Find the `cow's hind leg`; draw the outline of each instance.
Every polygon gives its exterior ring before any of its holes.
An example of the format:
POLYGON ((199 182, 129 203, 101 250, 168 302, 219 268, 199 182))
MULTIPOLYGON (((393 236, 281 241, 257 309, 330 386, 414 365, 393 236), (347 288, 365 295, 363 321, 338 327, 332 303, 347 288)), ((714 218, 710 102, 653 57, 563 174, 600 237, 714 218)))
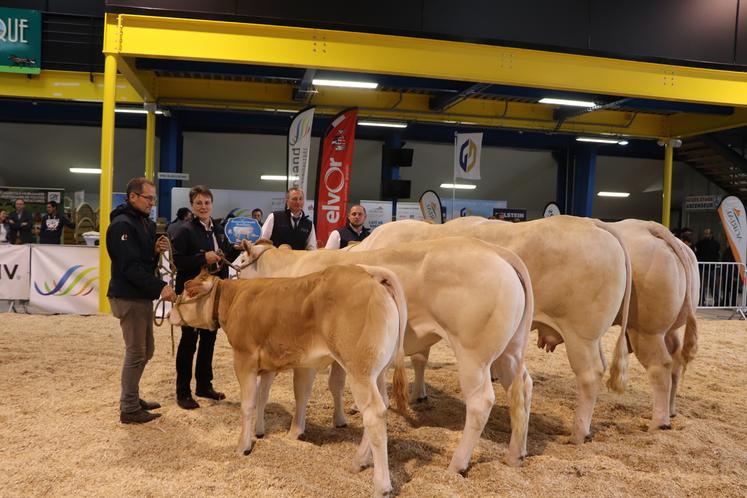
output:
POLYGON ((577 383, 577 403, 570 442, 574 444, 582 444, 590 435, 591 421, 601 382, 604 372, 604 363, 600 353, 599 340, 586 340, 570 335, 566 339, 566 350, 570 365, 576 377, 577 383))
POLYGON ((374 496, 387 496, 392 489, 388 464, 386 423, 386 408, 382 399, 374 378, 351 375, 349 383, 353 396, 362 416, 364 428, 364 435, 359 446, 354 463, 354 469, 359 470, 368 466, 372 458, 374 467, 374 496))
POLYGON ((346 379, 346 373, 337 361, 332 363, 330 373, 328 380, 328 386, 333 398, 334 408, 333 420, 334 426, 339 428, 348 426, 347 425, 346 417, 344 411, 344 400, 343 398, 346 379))
POLYGON ((424 374, 428 361, 430 347, 423 350, 410 356, 411 363, 414 373, 414 379, 411 391, 410 400, 411 403, 419 403, 427 400, 427 392, 424 378, 424 374))
POLYGON ((239 454, 248 455, 252 450, 255 439, 257 404, 257 372, 253 370, 252 365, 257 365, 252 360, 234 352, 234 368, 240 386, 242 421, 242 427, 237 450, 239 454))
POLYGON ((490 363, 476 361, 469 357, 462 354, 457 356, 457 363, 459 371, 460 384, 466 406, 466 415, 465 424, 462 436, 453 456, 448 468, 449 472, 460 473, 466 471, 474 449, 482 433, 495 400, 495 395, 492 383, 490 379, 490 363))
POLYGON ((670 408, 670 398, 672 387, 672 358, 667 350, 663 334, 650 335, 634 332, 630 336, 634 351, 637 357, 646 370, 653 393, 653 405, 652 418, 649 425, 650 429, 671 429, 670 408))
POLYGON ((259 381, 257 399, 257 412, 256 435, 259 439, 265 436, 265 409, 269 396, 270 389, 276 375, 276 372, 265 372, 259 376, 259 381))
POLYGON ((527 370, 515 355, 504 352, 491 366, 491 376, 498 379, 506 392, 511 420, 512 433, 509 445, 508 461, 509 465, 515 466, 519 464, 521 459, 527 456, 527 442, 529 419, 533 387, 533 382, 527 370))
POLYGON ((314 368, 296 368, 294 371, 293 386, 294 384, 294 393, 296 404, 296 408, 292 423, 287 436, 292 439, 299 439, 304 434, 305 428, 305 420, 307 404, 311 393, 316 372, 314 368))
POLYGON ((676 396, 685 370, 682 355, 682 342, 677 334, 677 330, 673 329, 668 332, 665 338, 667 349, 672 358, 672 364, 671 383, 669 403, 669 411, 670 417, 676 417, 676 396))

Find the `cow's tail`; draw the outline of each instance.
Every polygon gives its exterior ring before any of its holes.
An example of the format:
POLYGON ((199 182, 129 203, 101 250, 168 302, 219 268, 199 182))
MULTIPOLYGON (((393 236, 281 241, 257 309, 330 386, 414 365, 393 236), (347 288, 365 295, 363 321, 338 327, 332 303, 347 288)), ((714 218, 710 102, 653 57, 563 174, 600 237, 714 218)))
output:
POLYGON ((510 415, 512 430, 511 440, 519 442, 522 457, 526 452, 526 441, 532 390, 532 380, 526 368, 524 359, 534 313, 534 303, 533 290, 529 272, 523 260, 512 251, 498 246, 494 246, 498 254, 509 264, 513 267, 520 279, 524 288, 525 296, 525 305, 522 317, 516 333, 523 335, 524 339, 522 346, 521 364, 517 370, 517 374, 510 385, 509 391, 510 401, 510 415))
POLYGON ((628 355, 627 328, 629 316, 630 305, 632 286, 632 267, 630 257, 625 243, 618 231, 606 223, 594 218, 594 222, 597 227, 608 232, 617 239, 623 251, 624 255, 626 273, 625 290, 622 305, 620 312, 621 316, 621 330, 614 349, 613 358, 610 370, 610 376, 607 382, 608 388, 616 392, 620 393, 624 392, 627 384, 628 376, 628 355))
POLYGON ((382 267, 362 265, 358 265, 372 275, 377 282, 384 286, 394 300, 398 313, 399 319, 398 338, 393 362, 394 370, 392 388, 392 394, 395 410, 405 417, 409 417, 409 408, 407 392, 407 383, 405 369, 404 340, 404 335, 407 322, 407 308, 404 290, 397 276, 391 271, 382 267))
POLYGON ((681 355, 684 369, 694 357, 697 352, 698 346, 698 328, 695 313, 695 302, 693 298, 693 279, 697 277, 697 273, 693 275, 692 258, 688 253, 689 249, 677 240, 671 232, 664 226, 654 222, 649 222, 649 232, 654 236, 666 242, 677 256, 684 269, 685 273, 686 285, 685 296, 681 313, 685 315, 685 330, 682 351, 681 355))

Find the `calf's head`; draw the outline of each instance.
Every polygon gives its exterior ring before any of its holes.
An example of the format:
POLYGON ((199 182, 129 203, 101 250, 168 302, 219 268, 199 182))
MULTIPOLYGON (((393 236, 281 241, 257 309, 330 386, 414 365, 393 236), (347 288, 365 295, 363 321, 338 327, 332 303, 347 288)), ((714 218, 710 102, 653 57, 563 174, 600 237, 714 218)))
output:
POLYGON ((169 315, 169 322, 173 325, 183 325, 210 330, 215 330, 219 328, 217 317, 217 294, 219 287, 219 278, 208 273, 205 268, 197 277, 185 283, 184 291, 177 299, 169 315))

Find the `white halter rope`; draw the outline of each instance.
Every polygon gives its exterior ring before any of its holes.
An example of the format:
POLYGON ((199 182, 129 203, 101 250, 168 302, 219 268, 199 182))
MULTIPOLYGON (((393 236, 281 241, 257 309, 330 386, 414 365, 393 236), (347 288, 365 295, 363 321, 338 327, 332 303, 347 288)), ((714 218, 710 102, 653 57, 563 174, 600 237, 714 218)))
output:
MULTIPOLYGON (((167 284, 173 289, 175 285, 176 267, 173 260, 173 248, 167 235, 161 235, 158 240, 159 243, 162 239, 166 240, 168 247, 168 266, 164 266, 165 252, 160 252, 158 263, 155 272, 157 278, 161 279, 165 276, 169 276, 167 284)), ((165 306, 165 300, 159 297, 154 307, 153 321, 155 326, 159 327, 164 323, 166 313, 165 306), (158 318, 158 308, 161 304, 161 319, 158 318)), ((171 346, 172 358, 175 353, 174 330, 173 324, 171 326, 171 346)))

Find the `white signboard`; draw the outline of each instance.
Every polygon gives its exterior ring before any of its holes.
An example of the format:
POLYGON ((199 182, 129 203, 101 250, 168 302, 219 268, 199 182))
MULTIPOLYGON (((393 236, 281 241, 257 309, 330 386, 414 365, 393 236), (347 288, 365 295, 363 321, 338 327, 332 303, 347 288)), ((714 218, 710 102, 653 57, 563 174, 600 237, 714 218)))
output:
POLYGON ((391 201, 365 200, 361 200, 360 204, 366 211, 367 217, 365 225, 368 228, 372 230, 385 223, 392 221, 392 214, 393 210, 391 201))
POLYGON ((189 173, 165 172, 158 172, 157 175, 159 180, 168 180, 189 181, 190 176, 189 173))
POLYGON ((0 244, 0 300, 27 300, 29 296, 30 252, 30 246, 26 245, 18 245, 0 244))
POLYGON ((30 303, 35 311, 41 313, 94 314, 98 313, 99 297, 99 249, 95 247, 79 246, 49 246, 41 245, 32 247, 31 254, 30 303))
POLYGON ((397 202, 396 211, 396 220, 399 221, 400 220, 413 219, 422 221, 424 218, 420 206, 419 202, 397 202))
POLYGON ((698 196, 687 196, 685 199, 685 209, 689 211, 708 210, 716 210, 722 198, 718 195, 700 195, 698 196))

